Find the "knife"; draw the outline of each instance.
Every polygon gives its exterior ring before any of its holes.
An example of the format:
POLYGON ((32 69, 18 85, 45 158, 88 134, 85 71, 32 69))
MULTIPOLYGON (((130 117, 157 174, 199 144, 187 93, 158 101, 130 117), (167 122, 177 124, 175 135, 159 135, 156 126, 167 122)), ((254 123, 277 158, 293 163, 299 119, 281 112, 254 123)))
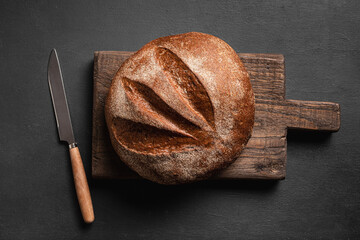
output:
POLYGON ((94 215, 91 197, 85 172, 79 149, 75 141, 65 92, 60 66, 56 49, 53 49, 50 54, 48 66, 48 81, 54 110, 55 114, 60 141, 64 141, 68 143, 75 186, 77 196, 83 218, 86 223, 92 223, 94 220, 94 215))

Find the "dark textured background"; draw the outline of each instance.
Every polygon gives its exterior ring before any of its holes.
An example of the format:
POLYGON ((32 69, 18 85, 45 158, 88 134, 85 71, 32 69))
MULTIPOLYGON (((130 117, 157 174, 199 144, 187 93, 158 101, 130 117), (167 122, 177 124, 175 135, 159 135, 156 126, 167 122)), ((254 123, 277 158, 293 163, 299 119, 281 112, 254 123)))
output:
POLYGON ((360 120, 359 95, 360 85, 360 2, 354 1, 217 1, 0 1, 0 234, 0 239, 184 239, 192 238, 219 239, 360 239, 360 149, 359 140, 360 120), (289 132, 287 178, 279 182, 255 181, 241 181, 205 182, 181 186, 166 187, 142 181, 102 181, 89 179, 96 219, 90 227, 83 224, 75 194, 67 146, 59 143, 47 81, 47 63, 50 50, 55 47, 59 53, 75 134, 79 144, 88 176, 91 169, 92 68, 94 50, 136 50, 149 41, 158 37, 191 31, 199 31, 215 35, 226 41, 238 52, 263 53, 281 53, 286 56, 287 98, 337 102, 341 104, 342 125, 339 132, 332 134, 289 132))

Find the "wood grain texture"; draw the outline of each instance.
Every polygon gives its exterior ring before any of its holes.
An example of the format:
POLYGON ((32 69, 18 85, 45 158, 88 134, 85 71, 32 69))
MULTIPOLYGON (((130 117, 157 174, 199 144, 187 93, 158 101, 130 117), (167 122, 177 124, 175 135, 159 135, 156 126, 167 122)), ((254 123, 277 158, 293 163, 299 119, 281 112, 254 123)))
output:
MULTIPOLYGON (((218 173, 214 178, 229 179, 249 178, 262 179, 284 179, 286 172, 286 152, 287 144, 286 137, 288 128, 330 131, 337 131, 340 127, 340 109, 337 103, 290 100, 285 100, 285 68, 283 55, 277 54, 239 54, 250 76, 255 95, 255 123, 252 136, 241 155, 232 165, 218 173)), ((105 121, 104 112, 105 99, 113 77, 121 65, 133 52, 125 52, 103 51, 94 53, 94 84, 93 117, 92 162, 92 176, 98 178, 119 178, 124 179, 140 177, 120 161, 111 145, 105 121)))
POLYGON ((91 223, 95 220, 94 214, 91 196, 83 164, 80 153, 78 147, 74 147, 69 150, 70 152, 71 163, 72 167, 73 175, 75 186, 77 196, 83 218, 86 223, 91 223))

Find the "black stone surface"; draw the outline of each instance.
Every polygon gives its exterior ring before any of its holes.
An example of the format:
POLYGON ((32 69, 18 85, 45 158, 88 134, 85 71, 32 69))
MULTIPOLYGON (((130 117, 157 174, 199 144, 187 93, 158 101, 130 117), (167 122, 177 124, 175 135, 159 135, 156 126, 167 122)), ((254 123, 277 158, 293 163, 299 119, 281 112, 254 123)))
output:
POLYGON ((359 142, 360 120, 360 30, 360 5, 358 1, 259 1, 8 1, 0 0, 0 239, 360 239, 360 146, 359 142), (213 34, 225 40, 238 52, 261 53, 281 53, 286 56, 287 98, 337 102, 341 104, 342 126, 338 133, 289 132, 287 178, 279 182, 257 181, 213 181, 180 186, 162 186, 143 181, 104 181, 89 179, 96 219, 91 226, 83 224, 75 194, 67 146, 59 143, 47 80, 47 62, 51 48, 57 48, 60 59, 75 133, 89 178, 91 167, 92 70, 93 52, 97 50, 122 50, 135 51, 149 41, 158 37, 191 31, 198 31, 213 34))

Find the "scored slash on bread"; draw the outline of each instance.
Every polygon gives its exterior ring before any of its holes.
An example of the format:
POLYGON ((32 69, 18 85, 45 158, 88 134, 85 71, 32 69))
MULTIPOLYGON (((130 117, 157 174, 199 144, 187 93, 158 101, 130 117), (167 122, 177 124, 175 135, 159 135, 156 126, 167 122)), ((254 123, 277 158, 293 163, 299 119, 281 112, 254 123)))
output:
POLYGON ((157 48, 158 58, 160 64, 169 82, 179 95, 178 95, 185 106, 189 109, 190 122, 193 116, 197 120, 193 121, 200 126, 205 127, 205 129, 207 124, 214 129, 215 128, 214 121, 214 114, 212 105, 209 97, 204 87, 196 76, 186 65, 178 56, 168 49, 164 48, 157 48), (176 63, 175 65, 172 63, 176 63))

